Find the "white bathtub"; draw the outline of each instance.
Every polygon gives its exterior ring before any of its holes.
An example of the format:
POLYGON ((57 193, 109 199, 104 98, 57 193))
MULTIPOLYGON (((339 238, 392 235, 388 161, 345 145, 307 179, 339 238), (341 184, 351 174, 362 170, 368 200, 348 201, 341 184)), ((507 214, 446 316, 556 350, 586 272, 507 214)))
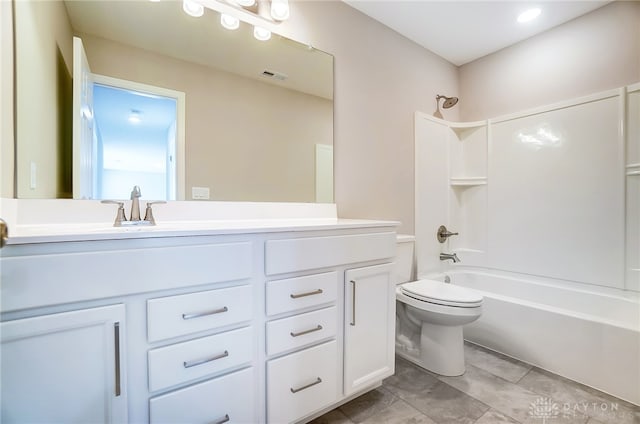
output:
MULTIPOLYGON (((453 284, 474 289, 484 294, 483 314, 479 320, 465 327, 464 331, 465 339, 634 403, 640 406, 640 298, 638 293, 594 287, 565 282, 511 274, 460 270, 447 273, 453 284)), ((442 281, 446 275, 440 274, 426 277, 442 281)))

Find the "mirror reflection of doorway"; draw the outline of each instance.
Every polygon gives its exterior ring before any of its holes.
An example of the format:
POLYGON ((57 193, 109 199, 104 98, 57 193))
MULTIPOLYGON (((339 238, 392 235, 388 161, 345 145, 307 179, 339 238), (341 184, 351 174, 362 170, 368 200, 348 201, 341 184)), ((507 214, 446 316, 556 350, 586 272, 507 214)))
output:
POLYGON ((136 185, 141 186, 145 199, 176 200, 176 124, 177 114, 176 99, 95 83, 93 93, 93 97, 96 132, 96 199, 127 199, 132 187, 136 185))
POLYGON ((149 200, 184 200, 184 145, 185 93, 160 87, 93 74, 80 39, 74 36, 73 167, 73 198, 78 199, 128 199, 133 186, 141 186, 143 198, 149 200))

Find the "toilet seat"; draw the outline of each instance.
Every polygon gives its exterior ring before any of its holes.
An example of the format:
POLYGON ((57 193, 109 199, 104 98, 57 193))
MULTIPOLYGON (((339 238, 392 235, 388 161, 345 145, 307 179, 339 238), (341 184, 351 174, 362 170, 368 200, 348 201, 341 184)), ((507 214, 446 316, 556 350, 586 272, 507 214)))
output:
POLYGON ((402 284, 401 289, 402 293, 417 300, 444 306, 471 308, 482 306, 483 296, 471 289, 459 287, 433 280, 418 280, 418 281, 402 284))

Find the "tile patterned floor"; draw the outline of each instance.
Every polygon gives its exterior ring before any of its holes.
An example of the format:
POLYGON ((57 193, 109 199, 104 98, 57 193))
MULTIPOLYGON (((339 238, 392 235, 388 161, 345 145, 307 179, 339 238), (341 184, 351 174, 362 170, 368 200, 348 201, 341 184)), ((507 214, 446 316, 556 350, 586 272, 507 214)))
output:
POLYGON ((465 347, 466 373, 459 377, 444 377, 435 375, 402 359, 397 358, 395 375, 386 379, 381 387, 355 399, 314 420, 312 424, 494 424, 506 423, 537 424, 640 424, 640 408, 593 389, 477 346, 466 343, 465 347))

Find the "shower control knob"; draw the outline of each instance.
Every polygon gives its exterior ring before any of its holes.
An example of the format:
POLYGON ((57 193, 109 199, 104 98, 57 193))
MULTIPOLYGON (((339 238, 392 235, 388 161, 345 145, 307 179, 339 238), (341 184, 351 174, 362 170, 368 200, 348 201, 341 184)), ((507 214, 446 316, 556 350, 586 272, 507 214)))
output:
POLYGON ((449 237, 460 234, 456 232, 451 232, 447 230, 446 226, 442 225, 438 228, 437 234, 437 238, 440 243, 444 243, 448 238, 449 237))

